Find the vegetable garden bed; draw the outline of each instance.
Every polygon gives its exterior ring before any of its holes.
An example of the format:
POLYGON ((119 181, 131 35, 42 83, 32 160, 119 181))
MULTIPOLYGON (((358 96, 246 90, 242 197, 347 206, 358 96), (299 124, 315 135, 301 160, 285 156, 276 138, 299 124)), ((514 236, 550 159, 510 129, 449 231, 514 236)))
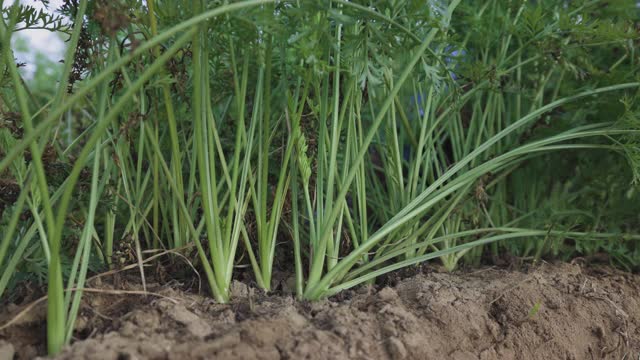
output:
POLYGON ((55 10, 49 1, 39 1, 48 11, 35 10, 33 1, 2 2, 0 25, 0 297, 1 357, 40 355, 97 358, 386 358, 636 358, 638 354, 638 278, 631 274, 640 270, 640 12, 637 0, 198 0, 67 0, 55 10), (16 59, 21 33, 39 28, 61 35, 67 43, 64 58, 43 63, 30 79, 16 59), (499 264, 513 258, 520 266, 563 260, 565 265, 535 267, 524 272, 482 267, 499 264), (570 262, 601 257, 610 268, 583 268, 570 262), (443 271, 415 271, 422 266, 442 267, 443 271), (413 275, 399 280, 399 271, 413 275))

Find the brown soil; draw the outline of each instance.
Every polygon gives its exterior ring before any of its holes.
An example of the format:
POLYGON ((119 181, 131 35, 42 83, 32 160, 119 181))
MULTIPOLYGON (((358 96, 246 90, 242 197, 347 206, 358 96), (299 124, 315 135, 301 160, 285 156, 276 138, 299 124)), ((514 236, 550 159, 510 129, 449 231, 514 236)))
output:
MULTIPOLYGON (((386 287, 365 287, 344 293, 340 297, 315 303, 299 302, 287 295, 265 295, 238 282, 233 285, 234 303, 227 305, 216 304, 208 297, 165 286, 148 286, 155 295, 140 295, 137 288, 127 285, 129 293, 117 295, 111 284, 91 284, 105 291, 86 293, 77 326, 75 342, 60 354, 59 359, 407 359, 635 359, 640 355, 640 276, 605 268, 584 267, 578 264, 545 265, 523 272, 489 268, 462 273, 448 274, 428 269, 405 279, 388 279, 386 287)), ((0 331, 0 360, 11 359, 14 350, 16 359, 32 358, 44 352, 44 308, 40 304, 7 329, 0 331)), ((0 310, 0 324, 4 324, 21 310, 22 306, 12 305, 0 310)))

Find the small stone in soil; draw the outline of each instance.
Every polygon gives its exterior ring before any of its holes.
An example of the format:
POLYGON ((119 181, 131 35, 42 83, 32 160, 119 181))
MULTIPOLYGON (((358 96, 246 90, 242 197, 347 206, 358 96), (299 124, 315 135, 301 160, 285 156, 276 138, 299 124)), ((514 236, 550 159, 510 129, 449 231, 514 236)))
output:
POLYGON ((13 345, 3 340, 0 340, 0 360, 13 360, 14 358, 15 353, 15 349, 13 345))
POLYGON ((392 359, 397 360, 406 358, 408 354, 406 349, 402 341, 395 337, 391 337, 388 341, 388 345, 387 348, 392 359))

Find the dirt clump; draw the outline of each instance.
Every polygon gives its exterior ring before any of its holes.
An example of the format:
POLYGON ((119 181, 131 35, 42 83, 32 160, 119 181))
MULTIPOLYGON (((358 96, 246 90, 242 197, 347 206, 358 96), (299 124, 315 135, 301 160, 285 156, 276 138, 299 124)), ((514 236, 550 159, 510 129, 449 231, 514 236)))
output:
MULTIPOLYGON (((605 268, 584 267, 578 264, 545 264, 525 271, 510 271, 492 268, 450 274, 432 270, 399 280, 391 287, 362 287, 337 297, 319 302, 299 302, 289 295, 267 295, 242 283, 233 284, 235 298, 230 305, 217 304, 208 297, 154 284, 148 290, 156 295, 141 296, 134 290, 127 294, 91 292, 85 295, 73 342, 56 358, 63 359, 442 359, 610 359, 635 358, 640 355, 640 276, 605 268)), ((45 352, 43 309, 34 309, 29 316, 0 332, 0 359, 26 359, 45 352)), ((10 310, 0 310, 0 326, 13 317, 22 307, 13 305, 10 310)))

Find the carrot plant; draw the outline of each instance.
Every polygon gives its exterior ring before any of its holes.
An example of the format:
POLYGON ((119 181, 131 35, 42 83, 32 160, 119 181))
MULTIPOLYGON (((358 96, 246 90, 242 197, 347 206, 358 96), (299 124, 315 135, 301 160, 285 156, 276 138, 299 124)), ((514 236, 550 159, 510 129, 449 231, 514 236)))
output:
POLYGON ((394 270, 437 259, 448 269, 495 260, 508 253, 524 260, 608 253, 615 264, 631 269, 638 267, 637 189, 631 183, 640 177, 638 102, 637 8, 632 0, 555 2, 430 0, 318 1, 245 0, 232 2, 100 1, 68 2, 61 10, 70 22, 17 3, 3 8, 0 30, 2 56, 0 93, 0 297, 10 292, 20 274, 40 280, 48 289, 48 351, 55 355, 70 340, 88 274, 134 263, 145 288, 147 252, 167 249, 186 257, 204 273, 210 293, 218 302, 230 302, 230 284, 238 267, 250 269, 258 286, 267 292, 277 286, 275 271, 294 272, 297 297, 315 300, 364 283, 394 270), (39 86, 22 77, 9 45, 13 36, 38 21, 46 28, 68 34, 69 43, 56 91, 32 93, 39 86))

